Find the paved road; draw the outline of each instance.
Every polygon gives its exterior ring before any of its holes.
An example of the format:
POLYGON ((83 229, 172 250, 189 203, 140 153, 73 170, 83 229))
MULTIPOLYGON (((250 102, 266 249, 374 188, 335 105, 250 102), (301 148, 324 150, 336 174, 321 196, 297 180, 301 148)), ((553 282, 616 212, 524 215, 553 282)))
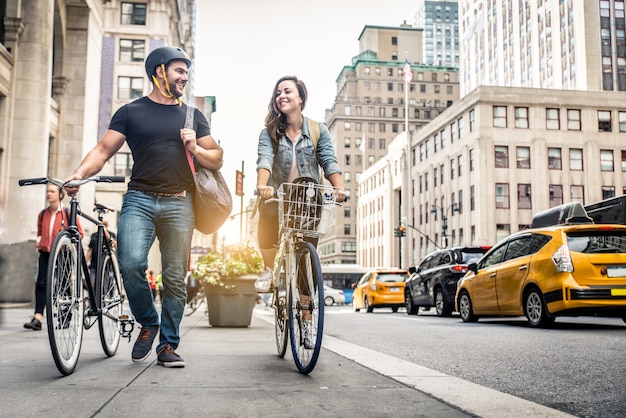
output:
POLYGON ((272 312, 259 306, 255 310, 251 326, 246 328, 211 328, 202 311, 183 319, 182 342, 178 351, 188 364, 184 369, 167 369, 156 365, 156 355, 151 355, 146 362, 138 364, 129 361, 132 345, 123 340, 116 356, 108 359, 103 355, 96 328, 86 331, 80 359, 75 373, 63 378, 56 369, 49 350, 46 331, 35 332, 22 329, 22 323, 28 320, 31 310, 25 307, 1 310, 0 340, 5 351, 0 364, 0 414, 11 417, 44 416, 101 416, 106 417, 187 415, 230 417, 266 415, 280 417, 306 416, 425 417, 464 417, 473 416, 496 417, 564 417, 563 413, 507 395, 332 337, 325 337, 324 348, 316 368, 308 377, 298 374, 289 353, 282 360, 275 355, 272 312))

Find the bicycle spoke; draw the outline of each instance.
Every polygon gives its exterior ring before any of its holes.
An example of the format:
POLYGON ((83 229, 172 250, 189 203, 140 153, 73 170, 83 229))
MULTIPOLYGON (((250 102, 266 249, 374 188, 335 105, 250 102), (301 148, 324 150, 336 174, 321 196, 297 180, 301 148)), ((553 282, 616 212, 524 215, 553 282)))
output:
POLYGON ((104 255, 103 269, 100 281, 100 305, 102 313, 99 318, 99 327, 101 344, 105 354, 109 357, 113 356, 117 350, 121 336, 121 325, 120 320, 123 310, 123 302, 120 289, 121 282, 116 253, 114 253, 104 255))

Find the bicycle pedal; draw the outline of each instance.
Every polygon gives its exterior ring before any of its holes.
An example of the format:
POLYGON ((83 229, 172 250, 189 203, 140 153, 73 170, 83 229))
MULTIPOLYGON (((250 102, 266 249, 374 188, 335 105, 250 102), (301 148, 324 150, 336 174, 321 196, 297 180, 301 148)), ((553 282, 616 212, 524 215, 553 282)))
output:
POLYGON ((122 315, 120 316, 119 317, 119 321, 121 325, 120 333, 122 337, 128 338, 129 342, 131 341, 131 336, 132 332, 134 329, 134 324, 135 322, 133 318, 132 318, 128 315, 122 315))

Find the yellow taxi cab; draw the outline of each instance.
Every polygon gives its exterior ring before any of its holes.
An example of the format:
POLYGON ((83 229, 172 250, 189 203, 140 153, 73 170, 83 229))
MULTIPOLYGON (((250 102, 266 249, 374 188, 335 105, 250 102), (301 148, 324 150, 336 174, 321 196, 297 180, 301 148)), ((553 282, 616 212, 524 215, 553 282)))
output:
POLYGON ((355 313, 364 308, 367 312, 373 312, 373 308, 380 308, 384 307, 391 308, 393 312, 397 312, 399 307, 404 307, 404 294, 405 282, 409 275, 408 270, 396 269, 378 269, 366 273, 361 277, 357 283, 352 285, 354 289, 353 296, 353 306, 355 313))
MULTIPOLYGON (((526 316, 531 327, 543 327, 552 323, 557 316, 577 316, 594 315, 618 317, 626 321, 626 225, 595 224, 584 216, 569 216, 562 223, 552 226, 546 226, 533 222, 531 229, 521 231, 511 235, 498 243, 478 261, 468 266, 470 271, 459 281, 455 298, 456 308, 464 322, 476 322, 480 316, 526 316)), ((558 207, 551 210, 553 215, 563 208, 558 207)), ((546 214, 542 213, 536 216, 545 220, 546 214)))

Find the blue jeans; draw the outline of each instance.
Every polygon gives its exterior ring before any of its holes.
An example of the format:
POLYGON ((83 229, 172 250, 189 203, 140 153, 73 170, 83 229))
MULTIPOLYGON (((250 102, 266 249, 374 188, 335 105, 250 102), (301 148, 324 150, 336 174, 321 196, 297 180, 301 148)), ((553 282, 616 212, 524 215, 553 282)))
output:
POLYGON ((125 195, 118 225, 118 250, 120 269, 132 314, 142 327, 160 327, 160 341, 156 349, 158 353, 168 342, 173 349, 177 348, 180 341, 179 326, 181 322, 186 301, 185 279, 194 223, 192 196, 189 192, 186 197, 166 196, 155 196, 130 189, 125 195), (149 250, 157 237, 161 254, 163 293, 161 315, 160 319, 153 300, 153 296, 146 276, 149 250))

